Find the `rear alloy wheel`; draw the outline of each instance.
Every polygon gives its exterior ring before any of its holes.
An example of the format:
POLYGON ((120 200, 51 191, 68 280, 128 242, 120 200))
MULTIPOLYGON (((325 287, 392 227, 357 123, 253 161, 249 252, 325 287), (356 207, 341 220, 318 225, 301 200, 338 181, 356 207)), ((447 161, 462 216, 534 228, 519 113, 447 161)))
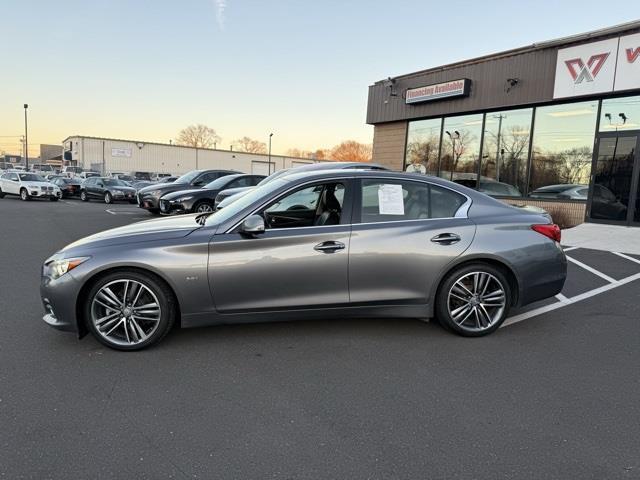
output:
POLYGON ((26 201, 30 200, 30 196, 27 190, 28 189, 22 188, 20 191, 20 196, 21 200, 26 201))
POLYGON ((450 273, 444 280, 438 293, 436 309, 438 320, 451 330, 463 336, 482 336, 493 332, 504 322, 510 309, 511 297, 511 289, 508 281, 502 271, 488 264, 474 264, 465 266, 450 273))
POLYGON ((105 204, 109 204, 113 203, 113 198, 110 192, 106 192, 104 195, 104 202, 105 204))
POLYGON ((207 201, 203 201, 199 203, 194 207, 194 212, 199 213, 208 213, 213 212, 213 204, 207 201))
POLYGON ((89 200, 88 196, 86 192, 87 191, 82 190, 80 194, 80 197, 81 201, 86 202, 90 201, 89 200))
POLYGON ((172 292, 161 282, 151 276, 133 271, 129 272, 117 272, 107 276, 93 286, 88 296, 85 313, 87 325, 98 341, 111 348, 122 350, 139 350, 158 342, 168 333, 175 320, 175 306, 172 292))

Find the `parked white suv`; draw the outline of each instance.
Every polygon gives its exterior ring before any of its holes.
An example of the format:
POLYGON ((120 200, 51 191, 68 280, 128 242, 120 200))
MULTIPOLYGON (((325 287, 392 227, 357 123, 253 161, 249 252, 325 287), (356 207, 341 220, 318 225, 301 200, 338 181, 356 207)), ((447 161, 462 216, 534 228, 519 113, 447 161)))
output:
POLYGON ((63 196, 59 187, 47 181, 38 174, 27 172, 8 172, 0 176, 0 199, 7 195, 18 195, 24 202, 33 198, 49 198, 50 201, 56 201, 63 196))
POLYGON ((62 175, 69 178, 72 178, 79 175, 83 171, 82 167, 76 166, 64 166, 62 170, 62 175))

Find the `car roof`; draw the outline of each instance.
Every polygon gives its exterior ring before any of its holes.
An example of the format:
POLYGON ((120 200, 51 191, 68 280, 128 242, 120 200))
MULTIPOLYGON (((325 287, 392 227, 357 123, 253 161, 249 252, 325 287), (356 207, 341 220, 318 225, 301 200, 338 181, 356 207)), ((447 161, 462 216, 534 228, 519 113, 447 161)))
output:
POLYGON ((291 169, 299 172, 304 171, 326 170, 360 168, 364 169, 389 170, 385 167, 378 164, 359 162, 319 162, 293 167, 291 169))

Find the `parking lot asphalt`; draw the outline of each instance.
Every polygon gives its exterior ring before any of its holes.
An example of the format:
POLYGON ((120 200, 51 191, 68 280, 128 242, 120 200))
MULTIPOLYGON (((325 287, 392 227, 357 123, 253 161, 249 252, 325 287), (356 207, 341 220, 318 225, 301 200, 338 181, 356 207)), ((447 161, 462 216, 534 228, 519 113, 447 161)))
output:
POLYGON ((454 336, 433 323, 405 320, 312 321, 217 327, 172 332, 158 347, 135 353, 118 353, 102 346, 89 336, 79 342, 73 335, 55 331, 43 324, 38 288, 41 262, 58 248, 84 235, 150 217, 135 206, 78 202, 24 202, 8 198, 0 200, 0 327, 0 479, 142 478, 433 479, 640 479, 640 379, 640 323, 638 263, 611 253, 574 250, 566 254, 606 276, 598 275, 573 262, 564 295, 514 313, 515 322, 482 339, 467 339, 454 336))

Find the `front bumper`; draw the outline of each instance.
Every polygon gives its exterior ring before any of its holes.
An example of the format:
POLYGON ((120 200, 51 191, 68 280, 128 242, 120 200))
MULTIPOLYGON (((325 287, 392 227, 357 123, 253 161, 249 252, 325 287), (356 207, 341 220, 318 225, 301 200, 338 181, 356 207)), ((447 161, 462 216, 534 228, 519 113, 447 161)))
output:
POLYGON ((72 332, 78 332, 78 322, 76 310, 76 303, 81 284, 69 274, 66 274, 56 280, 52 280, 44 275, 41 279, 40 292, 45 313, 42 319, 48 325, 58 330, 72 332))
POLYGON ((112 195, 114 200, 119 201, 137 201, 137 196, 133 193, 122 193, 118 194, 114 193, 112 195))
POLYGON ((39 189, 27 188, 28 192, 31 197, 36 198, 45 198, 56 197, 61 198, 62 195, 60 191, 48 190, 43 190, 39 189))
POLYGON ((155 197, 147 195, 142 195, 138 193, 135 197, 139 207, 149 210, 154 210, 159 209, 159 199, 155 197))
POLYGON ((159 204, 159 208, 161 213, 167 215, 185 213, 189 211, 189 209, 184 203, 180 202, 171 201, 163 199, 160 199, 159 204))

